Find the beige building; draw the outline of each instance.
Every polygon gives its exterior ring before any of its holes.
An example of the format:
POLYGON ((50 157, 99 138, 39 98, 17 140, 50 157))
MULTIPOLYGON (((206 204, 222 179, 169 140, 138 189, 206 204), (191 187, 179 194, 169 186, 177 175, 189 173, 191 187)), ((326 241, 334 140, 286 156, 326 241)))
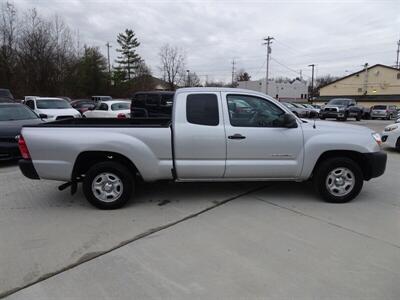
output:
POLYGON ((392 104, 400 106, 400 70, 386 65, 377 64, 370 67, 367 67, 359 71, 334 81, 329 84, 322 87, 319 90, 320 95, 319 100, 325 102, 333 98, 339 97, 348 98, 353 98, 363 106, 371 106, 377 104, 392 104))

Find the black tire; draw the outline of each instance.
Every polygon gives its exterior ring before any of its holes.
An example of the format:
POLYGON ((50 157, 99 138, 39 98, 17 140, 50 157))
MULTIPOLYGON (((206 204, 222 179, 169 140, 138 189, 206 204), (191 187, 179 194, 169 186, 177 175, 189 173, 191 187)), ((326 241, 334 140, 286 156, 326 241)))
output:
POLYGON ((400 137, 399 137, 396 142, 396 146, 395 144, 397 150, 399 150, 400 152, 400 137))
MULTIPOLYGON (((134 190, 134 184, 135 186, 134 178, 131 172, 123 165, 117 162, 111 161, 105 161, 93 165, 85 175, 85 178, 83 182, 83 191, 86 198, 92 205, 98 208, 107 210, 120 208, 125 205, 130 198, 134 190), (117 180, 120 191, 122 190, 121 194, 114 199, 103 201, 97 197, 93 190, 92 185, 97 176, 104 173, 105 174, 110 174, 115 176, 114 178, 121 179, 118 182, 117 180)), ((112 184, 112 185, 114 189, 114 185, 112 184)))
POLYGON ((326 202, 337 203, 344 203, 350 201, 356 197, 360 192, 362 188, 363 184, 363 175, 362 171, 360 167, 357 163, 350 159, 345 157, 332 157, 334 158, 329 158, 321 162, 316 168, 313 175, 313 183, 315 188, 317 192, 326 202), (327 182, 328 176, 330 172, 338 168, 345 168, 349 170, 353 173, 354 184, 352 188, 344 195, 336 195, 331 192, 327 187, 327 182))
POLYGON ((321 121, 322 120, 325 120, 325 117, 324 116, 320 116, 321 121))
POLYGON ((361 114, 358 114, 356 117, 356 121, 361 121, 361 114))

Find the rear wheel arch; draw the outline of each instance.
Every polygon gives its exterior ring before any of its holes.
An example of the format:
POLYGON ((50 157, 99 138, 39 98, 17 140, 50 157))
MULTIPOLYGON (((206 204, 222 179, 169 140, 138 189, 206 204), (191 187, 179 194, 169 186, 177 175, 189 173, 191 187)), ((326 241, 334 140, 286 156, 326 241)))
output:
POLYGON ((140 175, 140 173, 136 166, 130 159, 123 155, 115 152, 103 151, 86 151, 79 154, 75 161, 71 177, 71 181, 79 181, 84 174, 94 165, 101 162, 111 161, 118 162, 127 167, 130 172, 134 175, 140 175))

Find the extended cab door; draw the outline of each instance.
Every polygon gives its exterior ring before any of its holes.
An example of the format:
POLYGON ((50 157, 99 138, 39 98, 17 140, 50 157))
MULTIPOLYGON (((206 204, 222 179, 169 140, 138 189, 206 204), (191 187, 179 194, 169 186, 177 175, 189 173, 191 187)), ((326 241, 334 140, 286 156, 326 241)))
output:
POLYGON ((303 162, 303 135, 300 121, 297 128, 287 128, 283 127, 283 117, 285 111, 269 99, 254 95, 235 93, 222 93, 222 100, 226 108, 224 113, 227 145, 227 156, 225 178, 240 178, 247 179, 251 178, 274 179, 296 178, 300 174, 303 162))
POLYGON ((221 97, 219 92, 180 92, 176 94, 174 106, 173 119, 173 138, 175 157, 175 166, 178 179, 182 180, 189 179, 204 179, 223 178, 225 168, 226 150, 226 142, 222 109, 221 97))

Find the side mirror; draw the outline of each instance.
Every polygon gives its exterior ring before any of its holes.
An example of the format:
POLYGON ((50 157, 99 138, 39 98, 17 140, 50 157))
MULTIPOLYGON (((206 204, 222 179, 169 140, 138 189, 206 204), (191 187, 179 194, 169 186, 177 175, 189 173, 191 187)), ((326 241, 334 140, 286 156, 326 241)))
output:
POLYGON ((47 119, 48 117, 48 115, 46 114, 40 113, 39 116, 41 119, 47 119))
POLYGON ((296 128, 298 127, 297 120, 294 115, 287 113, 283 115, 283 127, 288 128, 296 128))

